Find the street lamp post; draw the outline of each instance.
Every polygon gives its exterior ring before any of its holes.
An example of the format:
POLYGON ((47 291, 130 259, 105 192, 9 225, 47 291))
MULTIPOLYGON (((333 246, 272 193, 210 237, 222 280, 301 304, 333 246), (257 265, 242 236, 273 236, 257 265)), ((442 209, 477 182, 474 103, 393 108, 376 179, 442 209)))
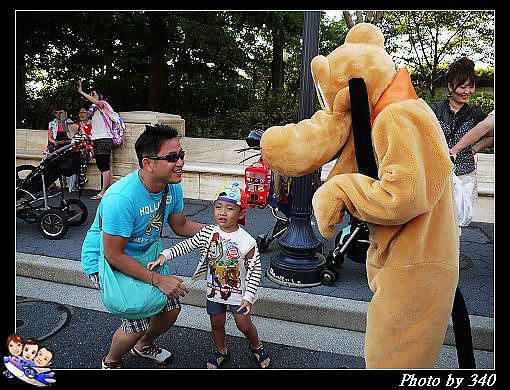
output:
MULTIPOLYGON (((307 287, 320 285, 320 273, 326 260, 319 252, 322 244, 317 238, 311 226, 312 207, 311 203, 312 195, 312 173, 301 177, 293 179, 294 187, 292 196, 292 213, 287 231, 279 240, 280 250, 276 255, 271 258, 270 265, 267 271, 268 278, 278 284, 296 287, 307 287)), ((309 118, 314 114, 315 91, 310 66, 311 60, 318 54, 319 34, 320 12, 304 12, 303 44, 302 51, 302 67, 300 83, 299 114, 298 121, 309 118)))

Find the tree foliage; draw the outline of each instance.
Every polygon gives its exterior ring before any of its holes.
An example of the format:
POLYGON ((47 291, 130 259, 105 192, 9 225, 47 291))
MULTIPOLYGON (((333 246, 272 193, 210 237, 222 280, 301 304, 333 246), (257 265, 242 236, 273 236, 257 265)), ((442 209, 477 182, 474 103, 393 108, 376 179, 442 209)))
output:
POLYGON ((444 75, 440 71, 440 64, 449 63, 465 55, 474 61, 483 60, 487 63, 493 64, 494 58, 494 12, 480 11, 408 11, 406 12, 385 12, 381 27, 385 35, 387 49, 398 62, 411 68, 420 76, 416 79, 427 93, 433 96, 440 80, 444 75))
MULTIPOLYGON (((297 120, 303 27, 303 12, 286 12, 154 11, 106 12, 94 11, 17 11, 16 16, 16 54, 17 128, 44 129, 52 118, 51 111, 56 101, 64 105, 72 117, 76 118, 79 107, 88 103, 76 90, 77 80, 83 80, 84 90, 100 88, 116 111, 152 110, 179 115, 186 119, 186 136, 241 139, 253 128, 264 128, 297 120)), ((394 57, 401 57, 405 65, 412 67, 419 83, 434 83, 440 75, 437 71, 449 55, 460 54, 460 48, 486 52, 491 48, 493 14, 484 12, 456 12, 446 15, 440 12, 418 13, 357 11, 351 21, 367 21, 378 24, 384 31, 389 49, 394 57), (456 32, 445 44, 443 34, 436 41, 429 39, 434 27, 437 31, 456 32), (405 39, 414 45, 402 50, 405 39), (430 48, 417 53, 419 45, 430 48)), ((333 21, 322 12, 319 54, 326 55, 343 42, 348 29, 346 20, 333 21)))

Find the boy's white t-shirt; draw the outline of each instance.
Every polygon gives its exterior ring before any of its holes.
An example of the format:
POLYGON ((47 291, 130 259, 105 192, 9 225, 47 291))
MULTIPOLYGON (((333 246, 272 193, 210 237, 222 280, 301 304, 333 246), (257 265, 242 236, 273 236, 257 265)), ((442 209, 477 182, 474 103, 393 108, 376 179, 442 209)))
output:
POLYGON ((220 303, 234 305, 240 305, 246 289, 245 281, 247 269, 245 263, 246 255, 256 244, 256 240, 241 227, 236 231, 231 233, 223 232, 220 228, 216 226, 211 239, 206 259, 208 271, 207 274, 207 299, 220 303))

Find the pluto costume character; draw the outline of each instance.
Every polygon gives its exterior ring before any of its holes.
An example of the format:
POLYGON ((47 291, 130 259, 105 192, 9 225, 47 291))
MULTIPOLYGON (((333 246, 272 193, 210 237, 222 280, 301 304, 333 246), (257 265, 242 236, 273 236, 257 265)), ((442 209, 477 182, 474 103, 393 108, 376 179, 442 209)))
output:
POLYGON ((367 222, 370 230, 370 244, 366 266, 369 286, 374 294, 368 308, 365 344, 366 368, 433 368, 444 340, 458 280, 459 242, 451 172, 453 168, 444 136, 435 115, 426 103, 417 97, 406 69, 396 72, 394 63, 384 49, 384 38, 377 26, 362 23, 353 27, 347 34, 344 45, 337 48, 326 57, 319 55, 311 61, 311 70, 322 108, 310 118, 295 124, 271 127, 264 134, 261 141, 263 159, 278 175, 301 176, 312 172, 338 156, 336 163, 326 181, 314 194, 312 203, 319 230, 325 238, 335 235, 335 224, 342 223, 345 209, 356 217, 367 222), (351 78, 361 78, 366 82, 372 125, 372 140, 378 173, 377 180, 358 173, 354 148, 348 84, 351 78))

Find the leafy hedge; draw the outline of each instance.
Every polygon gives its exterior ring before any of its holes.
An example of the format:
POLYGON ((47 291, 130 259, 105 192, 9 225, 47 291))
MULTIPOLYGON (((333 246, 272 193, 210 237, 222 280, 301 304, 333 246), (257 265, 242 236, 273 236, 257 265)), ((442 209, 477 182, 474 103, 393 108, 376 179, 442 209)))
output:
MULTIPOLYGON (((472 105, 481 109, 484 113, 488 114, 490 112, 494 109, 494 99, 493 95, 483 92, 475 92, 470 98, 468 104, 472 105)), ((445 97, 443 96, 436 96, 432 97, 428 96, 420 96, 428 103, 432 103, 444 101, 445 97)))

